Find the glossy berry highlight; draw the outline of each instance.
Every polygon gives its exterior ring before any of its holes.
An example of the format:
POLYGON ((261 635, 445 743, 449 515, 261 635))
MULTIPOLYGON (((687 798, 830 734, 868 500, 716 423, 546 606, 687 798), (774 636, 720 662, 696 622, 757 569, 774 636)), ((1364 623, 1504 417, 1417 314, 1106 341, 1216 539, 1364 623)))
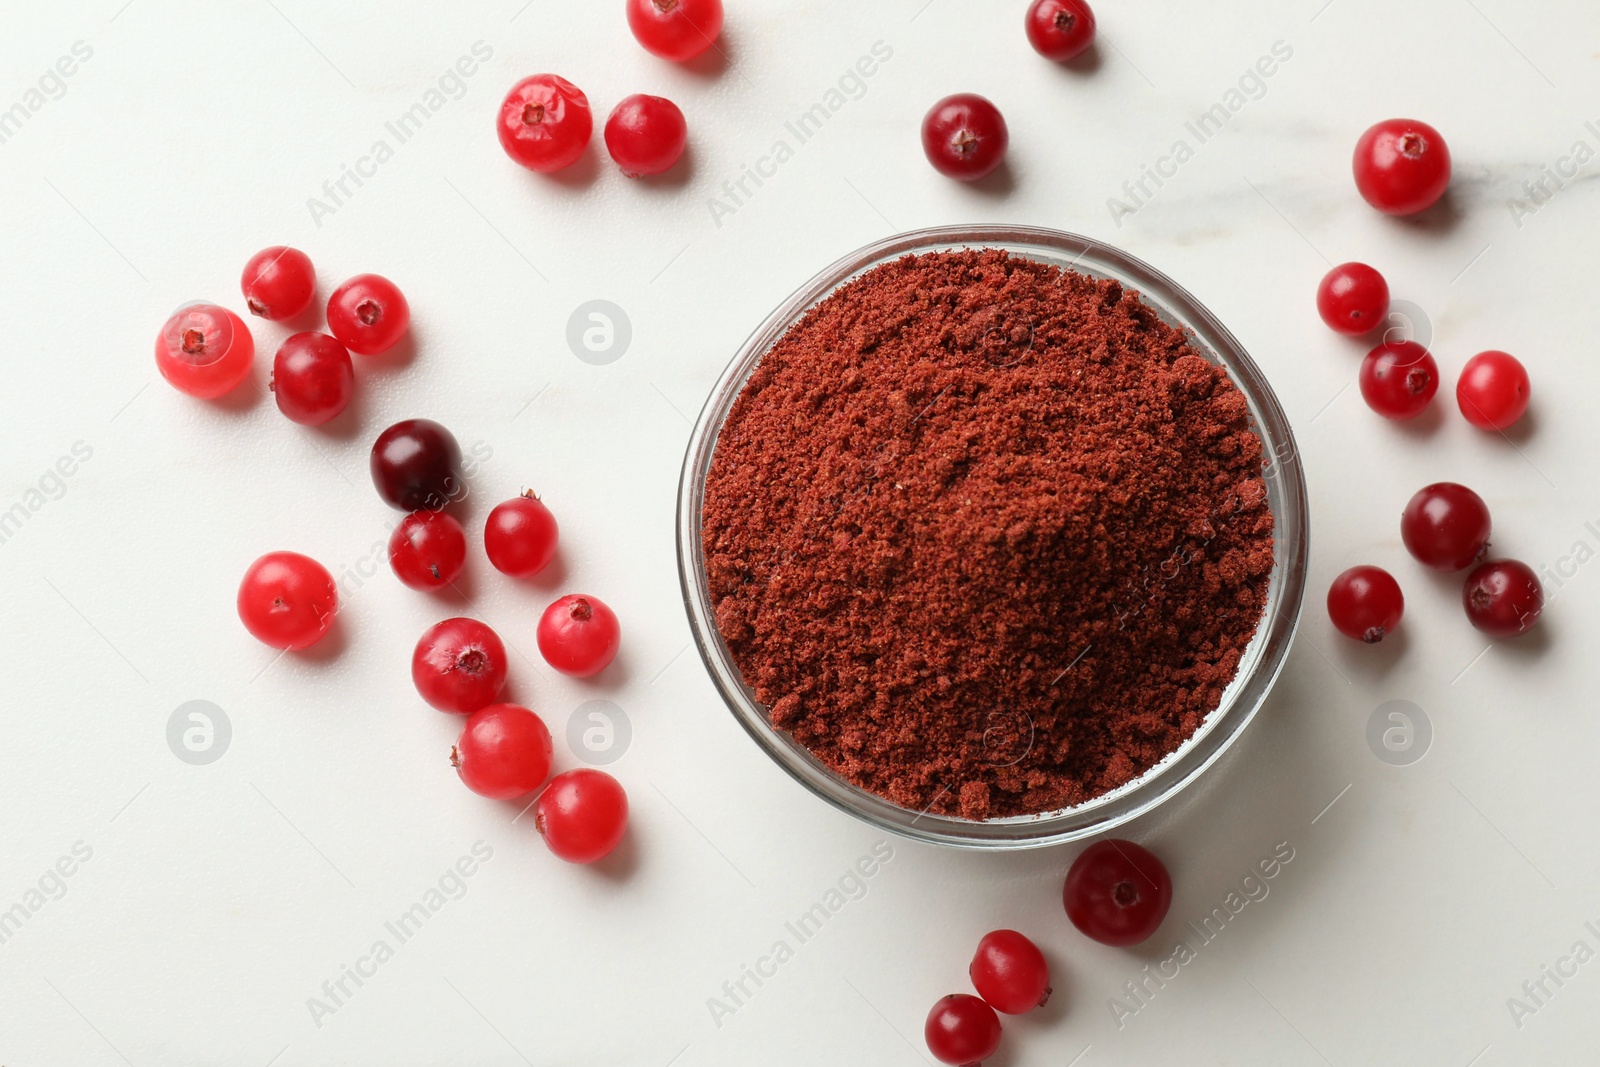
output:
POLYGON ((1426 566, 1443 571, 1460 571, 1479 561, 1487 551, 1491 532, 1491 517, 1487 504, 1476 492, 1459 483, 1441 482, 1431 484, 1417 491, 1406 505, 1401 517, 1401 535, 1407 549, 1413 557, 1426 566))
POLYGON ((1009 134, 1004 118, 994 104, 978 94, 964 93, 950 96, 938 101, 924 117, 921 134, 924 151, 930 163, 942 174, 963 181, 977 180, 992 172, 1003 163, 1009 142, 1009 134))
POLYGON ((432 591, 440 589, 452 583, 460 574, 464 566, 467 548, 464 530, 456 519, 444 512, 424 510, 407 515, 393 532, 388 543, 388 557, 392 569, 402 583, 414 589, 432 591))
POLYGON ((298 316, 310 306, 315 293, 315 272, 310 258, 299 250, 284 246, 273 246, 256 253, 246 264, 241 279, 241 287, 248 309, 252 314, 274 321, 280 321, 298 316))
POLYGON ((508 664, 504 645, 496 633, 484 623, 470 618, 458 617, 442 621, 424 633, 417 643, 412 660, 412 677, 419 694, 435 709, 456 714, 470 714, 494 702, 505 684, 508 664))
POLYGON ((969 975, 978 994, 996 1010, 1008 1014, 1022 1014, 1045 1004, 1051 992, 1049 967, 1044 955, 1032 941, 1018 931, 1003 929, 990 932, 981 939, 969 968, 969 975))
POLYGON ((1358 384, 1364 400, 1373 411, 1391 420, 1406 420, 1420 415, 1431 401, 1438 387, 1439 374, 1436 362, 1426 348, 1414 341, 1385 342, 1372 349, 1363 360, 1359 371, 1358 384))
POLYGON ((1333 268, 1324 276, 1317 290, 1317 309, 1325 324, 1338 333, 1349 336, 1361 336, 1382 324, 1387 315, 1390 303, 1390 292, 1386 280, 1376 269, 1360 262, 1349 262, 1333 268))
POLYGON ((586 768, 563 773, 555 777, 538 799, 535 825, 551 852, 567 862, 584 864, 596 862, 612 852, 622 839, 627 826, 628 804, 625 792, 616 779, 602 771, 586 768))
POLYGON ((1469 620, 1480 631, 1494 638, 1516 637, 1531 630, 1542 614, 1545 602, 1541 583, 1532 568, 1516 560, 1493 560, 1481 564, 1470 573, 1463 588, 1463 605, 1469 620))
POLYGON ((355 276, 343 283, 331 294, 327 308, 328 329, 349 351, 362 355, 374 355, 384 352, 399 342, 409 329, 410 315, 408 302, 397 286, 386 278, 370 273, 355 276))
POLYGON ((336 417, 347 408, 355 393, 355 380, 352 362, 347 350, 336 338, 318 332, 300 332, 286 339, 275 354, 272 374, 269 385, 279 410, 292 421, 304 425, 322 425, 336 417))
POLYGON ((966 994, 950 994, 936 1002, 925 1021, 924 1038, 930 1053, 942 1063, 959 1067, 973 1067, 992 1056, 998 1049, 1002 1034, 1001 1023, 993 1008, 982 999, 966 994))
POLYGON ((694 58, 713 46, 722 31, 724 20, 723 0, 627 0, 626 15, 630 29, 636 39, 645 49, 658 57, 677 62, 682 62, 694 58))
POLYGON ((567 595, 552 603, 541 616, 536 631, 536 639, 541 654, 551 666, 561 673, 575 677, 588 677, 604 669, 614 658, 620 645, 620 624, 611 609, 597 598, 583 595, 567 595))
POLYGON ((531 490, 522 495, 497 505, 489 514, 485 527, 484 542, 486 553, 492 565, 501 572, 515 578, 527 578, 538 574, 553 560, 557 549, 559 530, 555 517, 531 490))
POLYGON ((403 511, 440 510, 465 492, 460 472, 462 459, 457 439, 442 424, 426 419, 408 419, 394 424, 384 430, 375 441, 369 457, 369 469, 378 494, 388 505, 403 511))
POLYGON ((299 553, 281 551, 264 554, 248 568, 241 582, 236 599, 237 612, 248 633, 272 648, 294 651, 307 648, 323 638, 332 626, 337 610, 337 590, 331 574, 317 561, 299 553))
POLYGON ((1449 184, 1452 167, 1449 149, 1438 131, 1426 123, 1409 119, 1392 119, 1377 124, 1367 130, 1357 142, 1352 163, 1355 180, 1359 192, 1368 203, 1386 214, 1400 216, 1415 214, 1429 208, 1442 197, 1449 184))
POLYGON ((551 173, 567 167, 581 157, 592 136, 593 118, 587 96, 568 80, 552 74, 538 74, 519 81, 508 92, 498 113, 497 132, 501 145, 510 158, 525 168, 541 173, 551 173))
POLYGON ((155 342, 155 360, 161 375, 180 392, 202 399, 214 399, 232 390, 249 376, 254 356, 254 342, 248 326, 235 314, 217 305, 201 302, 181 307, 164 324, 155 342))
POLYGON ((672 168, 685 152, 688 134, 686 120, 676 104, 662 97, 636 94, 623 99, 611 113, 604 128, 604 137, 608 152, 626 177, 633 178, 659 174, 672 168))
POLYGON ((1479 429, 1501 431, 1509 428, 1521 419, 1528 406, 1531 388, 1528 374, 1522 363, 1507 352, 1490 350, 1475 355, 1464 365, 1457 383, 1456 396, 1459 409, 1468 422, 1479 429))
POLYGON ((1090 6, 1082 0, 1035 0, 1028 10, 1026 18, 1026 32, 1030 43, 1037 53, 1049 59, 1060 62, 1073 59, 1089 48, 1094 41, 1096 22, 1090 6))
POLYGON ((531 710, 520 705, 501 703, 480 708, 469 717, 456 744, 452 749, 450 759, 463 783, 474 792, 491 799, 511 800, 532 792, 544 783, 549 773, 552 756, 552 740, 545 723, 531 710))
POLYGON ((1350 568, 1338 575, 1331 585, 1327 597, 1327 610, 1334 625, 1345 636, 1371 644, 1377 643, 1397 628, 1403 615, 1404 599, 1399 583, 1386 571, 1376 566, 1363 565, 1350 568))
POLYGON ((1073 925, 1088 937, 1107 945, 1130 946, 1146 940, 1156 931, 1169 910, 1172 897, 1172 881, 1164 864, 1153 853, 1132 841, 1109 839, 1091 844, 1075 859, 1066 877, 1063 893, 1065 910, 1073 925))

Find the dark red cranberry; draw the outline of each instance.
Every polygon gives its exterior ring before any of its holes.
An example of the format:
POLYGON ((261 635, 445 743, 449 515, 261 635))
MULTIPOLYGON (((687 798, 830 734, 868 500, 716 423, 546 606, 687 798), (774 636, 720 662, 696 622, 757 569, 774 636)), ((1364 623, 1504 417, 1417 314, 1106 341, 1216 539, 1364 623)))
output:
POLYGON ((371 451, 370 464, 372 477, 379 494, 389 505, 402 511, 439 510, 463 494, 465 486, 460 473, 461 453, 455 437, 439 423, 425 419, 410 419, 392 425, 381 433, 371 451))

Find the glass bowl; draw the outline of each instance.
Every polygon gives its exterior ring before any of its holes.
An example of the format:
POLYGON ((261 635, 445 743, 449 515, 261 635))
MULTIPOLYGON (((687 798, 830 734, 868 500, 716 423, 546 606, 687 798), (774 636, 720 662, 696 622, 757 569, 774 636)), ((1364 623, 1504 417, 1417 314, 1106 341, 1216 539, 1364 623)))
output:
POLYGON ((1122 251, 1085 237, 1047 229, 1015 226, 967 226, 918 230, 882 240, 846 256, 810 280, 769 315, 744 344, 721 377, 700 414, 688 446, 679 489, 677 543, 682 592, 695 643, 716 686, 737 720, 774 761, 819 797, 874 826, 910 838, 953 846, 1008 849, 1042 846, 1090 836, 1144 814, 1182 789, 1218 759, 1258 711, 1284 664, 1297 627, 1304 591, 1308 545, 1306 487, 1289 422, 1262 373, 1232 334, 1190 294, 1160 272, 1122 251), (704 486, 723 421, 759 360, 811 306, 855 276, 905 254, 987 247, 1124 284, 1170 323, 1186 330, 1196 351, 1225 369, 1247 401, 1253 426, 1265 445, 1263 472, 1274 523, 1274 560, 1263 618, 1218 706, 1180 747, 1135 780, 1081 804, 1050 812, 977 821, 903 808, 838 776, 786 733, 773 727, 731 656, 717 627, 709 596, 701 532, 704 486))

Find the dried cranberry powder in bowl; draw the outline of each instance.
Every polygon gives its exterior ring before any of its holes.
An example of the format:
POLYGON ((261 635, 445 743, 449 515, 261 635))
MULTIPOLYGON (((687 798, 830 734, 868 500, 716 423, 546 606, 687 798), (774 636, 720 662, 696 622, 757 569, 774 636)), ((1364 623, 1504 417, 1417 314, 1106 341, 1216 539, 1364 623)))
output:
POLYGON ((1241 392, 1184 335, 1122 285, 991 249, 909 255, 871 269, 820 301, 760 360, 721 427, 704 490, 701 533, 716 624, 744 678, 778 726, 844 778, 906 808, 979 819, 1052 811, 1083 802, 1133 780, 1183 743, 1218 705, 1262 617, 1273 559, 1273 522, 1261 473, 1263 450, 1241 392))

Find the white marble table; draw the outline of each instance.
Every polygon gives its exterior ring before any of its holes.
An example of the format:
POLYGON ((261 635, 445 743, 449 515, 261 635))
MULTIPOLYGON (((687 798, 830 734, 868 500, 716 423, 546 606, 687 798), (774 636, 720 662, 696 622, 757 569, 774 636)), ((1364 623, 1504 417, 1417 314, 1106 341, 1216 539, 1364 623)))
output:
MULTIPOLYGON (((7 685, 0 703, 0 924, 21 905, 0 947, 0 1064, 914 1064, 928 1005, 959 989, 977 936, 998 925, 1035 934, 1060 972, 1051 1008, 1010 1026, 999 1064, 1571 1064, 1592 1059, 1600 1027, 1600 869, 1594 651, 1600 616, 1595 250, 1599 223, 1600 91, 1600 11, 1578 0, 1332 0, 1189 5, 1103 0, 1098 61, 1060 70, 1026 49, 1019 3, 732 1, 724 63, 684 71, 651 59, 629 39, 618 3, 327 4, 97 0, 9 6, 0 15, 0 116, 22 104, 0 143, 0 321, 6 322, 0 465, 7 685), (1235 331, 1272 378, 1298 432, 1313 504, 1312 601, 1282 683, 1239 745, 1193 791, 1126 831, 1169 857, 1178 885, 1172 916, 1146 953, 1094 946, 1067 926, 1058 895, 1073 848, 978 856, 885 839, 806 794, 763 758, 720 705, 688 642, 671 542, 675 484, 690 419, 739 341, 784 295, 839 254, 897 230, 975 220, 1050 225, 1114 241, 1186 284, 1235 331), (625 620, 620 665, 596 686, 513 663, 513 693, 550 719, 566 767, 568 717, 590 698, 625 709, 632 745, 613 766, 635 803, 628 851, 601 870, 570 869, 547 856, 528 820, 459 788, 444 760, 456 723, 423 707, 406 676, 411 643, 437 617, 467 609, 531 656, 535 616, 557 585, 601 594, 625 620), (217 406, 188 401, 155 378, 150 339, 175 304, 202 296, 234 303, 243 260, 271 242, 306 249, 329 279, 374 269, 401 281, 415 308, 414 358, 363 366, 361 409, 330 432, 296 431, 256 390, 217 406), (418 414, 446 422, 478 458, 469 513, 533 484, 561 515, 563 573, 528 589, 476 573, 469 608, 411 593, 381 571, 388 515, 367 484, 365 450, 386 423, 418 414), (1311 295, 1329 261, 1378 264, 1428 332, 1446 376, 1483 347, 1521 354, 1535 377, 1534 415, 1509 441, 1475 432, 1454 414, 1405 428, 1380 423, 1351 388, 1361 350, 1319 324, 1311 295), (673 95, 692 123, 692 164, 665 182, 632 184, 595 157, 556 182, 511 167, 490 133, 496 103, 512 80, 545 69, 574 78, 602 109, 633 90, 673 95), (1538 636, 1488 648, 1460 615, 1455 581, 1422 576, 1403 556, 1396 516, 1413 488, 1445 477, 1472 483, 1494 508, 1497 548, 1546 570, 1554 598, 1538 636), (249 559, 282 546, 319 556, 343 579, 348 607, 332 646, 278 661, 237 626, 232 591, 249 559), (1366 124, 1410 113, 1444 130, 1458 162, 1449 208, 1415 224, 1379 217, 1354 194, 1347 157, 1366 124), (920 158, 916 122, 933 98, 964 89, 991 95, 1013 129, 1010 178, 970 188, 937 177, 920 158), (1402 637, 1373 651, 1340 639, 1319 608, 1328 580, 1356 561, 1390 566, 1411 594, 1402 637), (1391 699, 1422 708, 1433 734, 1424 760, 1393 767, 1368 748, 1368 719, 1391 699), (578 360, 565 341, 570 315, 595 298, 625 309, 632 343, 607 366, 578 360), (221 707, 232 729, 223 758, 195 767, 168 750, 168 719, 193 699, 221 707), (875 848, 893 856, 803 944, 786 929, 875 848), (1294 857, 1210 942, 1193 930, 1275 848, 1294 857), (402 940, 388 928, 476 846, 479 861, 402 940), (729 1013, 708 1006, 783 939, 793 951, 729 1013), (1145 979, 1182 939, 1195 953, 1164 985, 1145 979), (1218 131, 1189 127, 1215 105, 1237 103, 1218 131), (837 105, 802 138, 791 125, 817 104, 837 105)), ((268 354, 288 331, 269 324, 256 334, 268 354)))

